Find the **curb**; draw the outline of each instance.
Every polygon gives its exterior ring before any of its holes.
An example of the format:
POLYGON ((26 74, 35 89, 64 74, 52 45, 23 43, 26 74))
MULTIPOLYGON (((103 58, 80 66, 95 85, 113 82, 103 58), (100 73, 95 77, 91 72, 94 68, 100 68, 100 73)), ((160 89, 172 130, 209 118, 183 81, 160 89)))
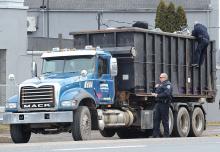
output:
POLYGON ((220 134, 215 134, 211 135, 207 135, 206 137, 216 137, 220 138, 220 134))
POLYGON ((220 122, 209 122, 208 121, 207 126, 220 126, 220 122))

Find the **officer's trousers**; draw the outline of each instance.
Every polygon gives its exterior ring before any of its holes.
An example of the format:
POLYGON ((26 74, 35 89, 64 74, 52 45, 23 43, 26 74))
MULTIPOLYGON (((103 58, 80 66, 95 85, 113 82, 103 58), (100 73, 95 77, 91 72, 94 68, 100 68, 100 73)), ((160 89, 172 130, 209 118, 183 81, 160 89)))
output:
POLYGON ((160 123, 162 120, 162 122, 164 129, 164 135, 162 136, 167 137, 169 136, 169 104, 167 103, 156 103, 155 107, 154 116, 154 121, 153 136, 155 137, 159 137, 160 133, 160 123))

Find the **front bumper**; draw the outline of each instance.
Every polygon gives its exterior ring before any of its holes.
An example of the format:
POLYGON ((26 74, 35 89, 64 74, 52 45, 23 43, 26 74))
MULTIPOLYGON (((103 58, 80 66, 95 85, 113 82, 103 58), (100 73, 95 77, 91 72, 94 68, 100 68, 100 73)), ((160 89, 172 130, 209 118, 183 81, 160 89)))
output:
POLYGON ((7 112, 3 114, 3 124, 28 124, 45 123, 56 123, 69 122, 73 122, 73 112, 71 111, 64 111, 60 112, 44 112, 20 113, 15 113, 7 112))

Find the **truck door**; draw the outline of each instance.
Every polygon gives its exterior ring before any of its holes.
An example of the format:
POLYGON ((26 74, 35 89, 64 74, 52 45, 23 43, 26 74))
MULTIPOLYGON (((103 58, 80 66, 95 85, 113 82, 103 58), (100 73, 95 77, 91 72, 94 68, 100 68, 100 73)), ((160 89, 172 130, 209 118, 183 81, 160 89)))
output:
POLYGON ((113 104, 114 94, 114 81, 110 74, 110 58, 106 56, 102 56, 104 57, 98 57, 98 65, 97 74, 98 72, 97 87, 96 93, 98 100, 99 104, 113 104))

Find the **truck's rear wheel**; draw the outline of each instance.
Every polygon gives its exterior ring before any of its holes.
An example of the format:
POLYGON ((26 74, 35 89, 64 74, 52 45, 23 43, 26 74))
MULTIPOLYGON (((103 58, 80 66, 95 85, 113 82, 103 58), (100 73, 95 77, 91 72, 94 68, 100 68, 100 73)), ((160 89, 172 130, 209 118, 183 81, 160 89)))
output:
POLYGON ((88 108, 89 107, 84 106, 80 106, 74 113, 74 115, 72 127, 72 135, 73 139, 77 141, 80 140, 89 140, 91 137, 91 117, 90 112, 88 108))
POLYGON ((11 124, 10 127, 10 132, 12 140, 15 143, 27 143, 30 139, 31 135, 31 131, 27 125, 19 124, 11 124))
POLYGON ((146 129, 144 132, 144 138, 146 138, 152 136, 153 132, 153 129, 146 129))
MULTIPOLYGON (((169 132, 170 136, 173 130, 174 122, 174 120, 173 113, 170 107, 169 110, 169 132)), ((162 123, 162 121, 160 125, 160 130, 162 136, 164 133, 164 129, 162 123)))
POLYGON ((104 130, 99 130, 101 135, 104 137, 113 137, 115 135, 116 131, 115 129, 108 128, 104 128, 104 130))
POLYGON ((179 137, 187 137, 189 133, 190 129, 190 117, 188 112, 186 108, 185 107, 181 107, 178 111, 178 112, 174 114, 174 124, 173 135, 179 137))
POLYGON ((201 108, 200 107, 196 107, 193 111, 190 116, 191 122, 191 124, 189 136, 196 137, 201 136, 204 130, 205 124, 205 117, 203 112, 201 108))

